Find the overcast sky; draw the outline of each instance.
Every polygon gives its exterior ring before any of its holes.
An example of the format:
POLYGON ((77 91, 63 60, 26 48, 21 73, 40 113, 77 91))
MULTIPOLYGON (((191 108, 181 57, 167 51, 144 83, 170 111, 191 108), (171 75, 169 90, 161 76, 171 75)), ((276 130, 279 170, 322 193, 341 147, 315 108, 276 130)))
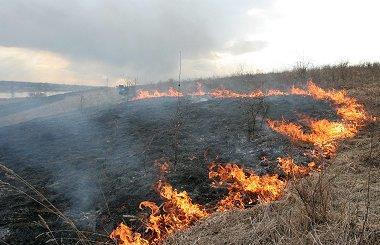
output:
POLYGON ((379 30, 380 16, 380 1, 376 0, 242 0, 46 0, 0 0, 0 80, 12 80, 88 84, 99 85, 104 83, 106 76, 114 84, 122 77, 138 78, 141 83, 168 79, 177 77, 178 69, 178 52, 182 51, 183 77, 188 78, 228 74, 243 69, 247 71, 266 71, 279 70, 291 67, 299 60, 317 65, 347 61, 354 63, 366 61, 380 61, 380 34, 379 30))

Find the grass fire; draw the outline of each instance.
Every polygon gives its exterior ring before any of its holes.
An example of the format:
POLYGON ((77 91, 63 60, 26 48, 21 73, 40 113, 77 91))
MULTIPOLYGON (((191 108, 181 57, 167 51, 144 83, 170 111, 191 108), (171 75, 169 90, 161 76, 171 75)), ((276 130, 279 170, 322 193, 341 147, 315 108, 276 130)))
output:
POLYGON ((231 1, 194 0, 180 1, 150 0, 101 0, 81 1, 14 0, 1 2, 0 14, 0 244, 109 245, 261 245, 265 244, 370 245, 380 244, 380 85, 380 35, 376 31, 380 22, 380 1, 239 0, 231 1))
MULTIPOLYGON (((327 91, 317 86, 313 82, 309 81, 305 90, 293 87, 290 91, 269 90, 265 93, 259 90, 247 93, 241 93, 230 90, 217 88, 209 92, 203 91, 201 85, 197 84, 197 90, 190 96, 208 96, 212 98, 226 99, 231 98, 255 98, 271 96, 309 96, 316 100, 328 100, 333 104, 334 109, 341 118, 337 121, 331 121, 327 119, 316 120, 311 118, 306 118, 302 120, 309 133, 299 124, 284 121, 277 121, 267 120, 268 126, 273 130, 287 137, 293 142, 302 142, 314 146, 307 149, 304 154, 315 160, 304 166, 298 166, 290 156, 278 157, 279 167, 287 177, 281 177, 277 174, 257 175, 252 170, 244 168, 235 163, 218 163, 214 161, 210 163, 208 177, 212 181, 211 188, 226 188, 228 191, 226 196, 217 202, 215 206, 205 207, 199 204, 194 203, 186 191, 179 192, 163 180, 159 179, 156 185, 156 190, 164 202, 161 206, 149 201, 140 202, 140 209, 149 208, 150 214, 147 219, 141 221, 147 232, 143 235, 134 231, 122 222, 109 236, 120 244, 158 244, 175 232, 185 229, 197 221, 206 217, 216 211, 224 211, 236 208, 243 209, 250 205, 275 201, 282 197, 290 177, 301 178, 307 175, 312 171, 321 170, 322 166, 316 165, 315 161, 319 163, 326 157, 331 157, 335 154, 340 141, 355 136, 360 128, 373 119, 355 99, 348 96, 345 91, 327 91)), ((186 95, 170 87, 168 92, 149 91, 141 90, 137 92, 137 96, 131 100, 139 100, 163 97, 181 97, 186 95)), ((165 163, 159 167, 167 173, 169 164, 165 163)))

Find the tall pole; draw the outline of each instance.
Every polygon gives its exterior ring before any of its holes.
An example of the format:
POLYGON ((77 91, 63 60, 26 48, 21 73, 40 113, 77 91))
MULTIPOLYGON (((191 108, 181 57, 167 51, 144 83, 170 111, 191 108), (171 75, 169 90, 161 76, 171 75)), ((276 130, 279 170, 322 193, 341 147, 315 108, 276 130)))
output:
POLYGON ((182 64, 181 55, 181 50, 179 53, 179 68, 178 83, 178 87, 180 87, 181 78, 181 74, 182 66, 181 68, 182 64))
POLYGON ((182 122, 181 121, 180 102, 180 95, 181 75, 182 64, 181 55, 181 50, 179 53, 179 65, 178 84, 177 103, 176 113, 175 128, 175 133, 174 152, 174 166, 175 168, 179 160, 178 152, 179 150, 179 133, 182 122))
MULTIPOLYGON (((178 92, 182 91, 181 90, 180 85, 181 87, 181 80, 182 64, 182 55, 180 50, 179 52, 179 66, 178 83, 178 92)), ((177 114, 179 117, 180 111, 180 96, 179 94, 181 93, 177 93, 177 114)), ((178 122, 179 122, 179 118, 178 117, 178 122)))

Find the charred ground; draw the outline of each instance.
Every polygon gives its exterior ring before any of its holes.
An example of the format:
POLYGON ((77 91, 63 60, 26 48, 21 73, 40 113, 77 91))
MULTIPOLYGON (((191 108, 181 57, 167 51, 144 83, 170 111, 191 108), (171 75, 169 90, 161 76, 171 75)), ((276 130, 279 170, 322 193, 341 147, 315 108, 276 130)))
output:
MULTIPOLYGON (((136 214, 138 204, 144 200, 159 201, 152 188, 157 178, 157 172, 154 165, 155 160, 165 159, 175 164, 167 179, 177 188, 188 191, 197 202, 204 204, 217 202, 223 193, 209 187, 207 166, 211 160, 218 159, 222 162, 234 162, 247 165, 262 174, 276 171, 276 157, 290 154, 296 155, 299 162, 307 162, 302 152, 296 153, 288 140, 269 129, 266 125, 265 119, 279 119, 296 120, 303 116, 335 118, 335 114, 328 103, 301 96, 275 96, 262 99, 244 100, 239 99, 181 98, 180 115, 176 114, 177 98, 161 98, 144 101, 124 102, 109 108, 95 108, 80 112, 69 113, 56 117, 41 119, 1 128, 0 147, 1 161, 20 174, 37 188, 45 190, 48 198, 58 205, 83 228, 92 229, 114 226, 123 214, 136 214), (175 135, 174 124, 180 122, 179 136, 175 135), (178 146, 172 145, 178 136, 178 146), (252 129, 253 119, 256 126, 252 129), (177 161, 173 158, 177 153, 177 161)), ((4 226, 8 221, 19 223, 14 214, 24 213, 22 220, 29 225, 36 217, 37 207, 32 208, 22 205, 22 196, 12 195, 2 199, 3 204, 11 208, 3 216, 4 226)))

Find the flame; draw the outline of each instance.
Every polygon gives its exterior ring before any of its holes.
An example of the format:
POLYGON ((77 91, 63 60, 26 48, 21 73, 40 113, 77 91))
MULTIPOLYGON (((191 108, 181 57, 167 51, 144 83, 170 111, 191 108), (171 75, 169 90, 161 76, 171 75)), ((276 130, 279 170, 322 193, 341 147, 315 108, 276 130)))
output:
POLYGON ((213 90, 208 94, 211 96, 217 98, 243 98, 248 96, 247 94, 243 93, 236 92, 222 87, 223 88, 218 88, 213 90))
POLYGON ((251 91, 253 92, 249 93, 247 97, 249 98, 264 97, 265 95, 261 90, 257 90, 255 91, 251 91))
POLYGON ((110 237, 117 240, 121 244, 141 244, 147 244, 151 243, 156 244, 163 240, 175 232, 187 228, 198 220, 209 215, 201 205, 194 204, 186 191, 179 192, 169 184, 163 181, 158 181, 156 188, 164 202, 162 207, 157 206, 154 202, 146 201, 140 203, 140 209, 146 208, 150 209, 150 216, 143 222, 149 234, 148 240, 142 239, 140 233, 132 232, 129 227, 122 223, 111 233, 110 237))
POLYGON ((167 214, 164 217, 164 221, 163 225, 165 225, 167 230, 173 231, 177 229, 182 229, 188 227, 192 223, 208 215, 206 211, 201 206, 197 204, 193 204, 191 199, 186 191, 179 192, 170 185, 170 184, 160 181, 157 188, 159 189, 160 195, 165 201, 163 208, 167 214), (173 228, 172 229, 168 229, 168 226, 173 228))
POLYGON ((290 91, 290 94, 295 95, 301 95, 305 96, 310 94, 306 91, 300 88, 297 88, 293 86, 290 91))
POLYGON ((280 90, 269 90, 266 94, 264 93, 260 90, 253 91, 248 93, 242 93, 227 89, 223 87, 222 88, 218 88, 213 90, 209 93, 206 95, 217 98, 255 98, 267 96, 282 96, 287 94, 287 93, 279 91, 280 90))
POLYGON ((177 90, 170 86, 167 92, 161 92, 157 90, 152 91, 141 89, 137 91, 137 95, 131 100, 139 100, 155 98, 164 97, 182 97, 183 95, 183 93, 177 90))
POLYGON ((313 170, 318 170, 315 163, 314 162, 310 162, 307 166, 298 166, 291 157, 279 157, 278 159, 279 165, 282 170, 286 175, 294 177, 302 177, 307 175, 313 170))
POLYGON ((277 90, 270 90, 267 92, 267 96, 281 96, 288 95, 288 93, 277 90))
POLYGON ((327 91, 319 87, 310 81, 307 86, 307 91, 296 88, 291 89, 291 94, 304 95, 309 95, 318 100, 330 100, 335 106, 336 113, 343 119, 339 122, 335 122, 324 119, 320 120, 306 119, 306 122, 311 131, 310 133, 306 133, 299 124, 283 121, 276 121, 268 120, 269 127, 278 132, 288 137, 295 142, 299 141, 313 144, 315 146, 321 150, 325 156, 329 156, 335 153, 337 148, 338 142, 343 139, 354 137, 362 126, 369 120, 375 120, 368 116, 364 109, 364 106, 360 104, 353 98, 349 97, 345 91, 334 91, 336 90, 327 91))
POLYGON ((224 166, 219 164, 211 163, 209 170, 209 177, 213 182, 214 187, 226 186, 228 191, 228 196, 219 202, 217 210, 221 211, 230 209, 235 207, 238 208, 243 208, 248 204, 257 203, 258 201, 265 202, 269 202, 280 198, 286 185, 286 182, 279 179, 278 175, 267 175, 261 176, 257 175, 252 171, 243 169, 236 164, 230 163, 224 166))
POLYGON ((117 241, 119 245, 128 245, 132 244, 137 245, 148 245, 149 243, 148 241, 142 238, 141 239, 141 234, 137 232, 133 232, 131 228, 130 228, 126 225, 122 223, 110 234, 110 238, 117 241))
POLYGON ((357 102, 357 100, 353 98, 348 96, 346 91, 334 91, 336 90, 327 91, 319 87, 310 81, 309 81, 307 86, 309 94, 316 99, 322 100, 325 99, 332 101, 335 104, 337 113, 342 119, 344 122, 354 124, 356 127, 363 126, 364 122, 375 119, 367 115, 363 105, 357 102))
POLYGON ((343 123, 337 122, 332 122, 325 119, 317 120, 309 119, 307 123, 309 128, 310 128, 311 132, 305 132, 299 124, 283 121, 276 121, 268 120, 268 124, 273 130, 290 138, 294 142, 299 142, 310 143, 315 146, 323 152, 325 156, 330 156, 336 152, 337 145, 339 140, 352 137, 357 133, 357 129, 343 123))

